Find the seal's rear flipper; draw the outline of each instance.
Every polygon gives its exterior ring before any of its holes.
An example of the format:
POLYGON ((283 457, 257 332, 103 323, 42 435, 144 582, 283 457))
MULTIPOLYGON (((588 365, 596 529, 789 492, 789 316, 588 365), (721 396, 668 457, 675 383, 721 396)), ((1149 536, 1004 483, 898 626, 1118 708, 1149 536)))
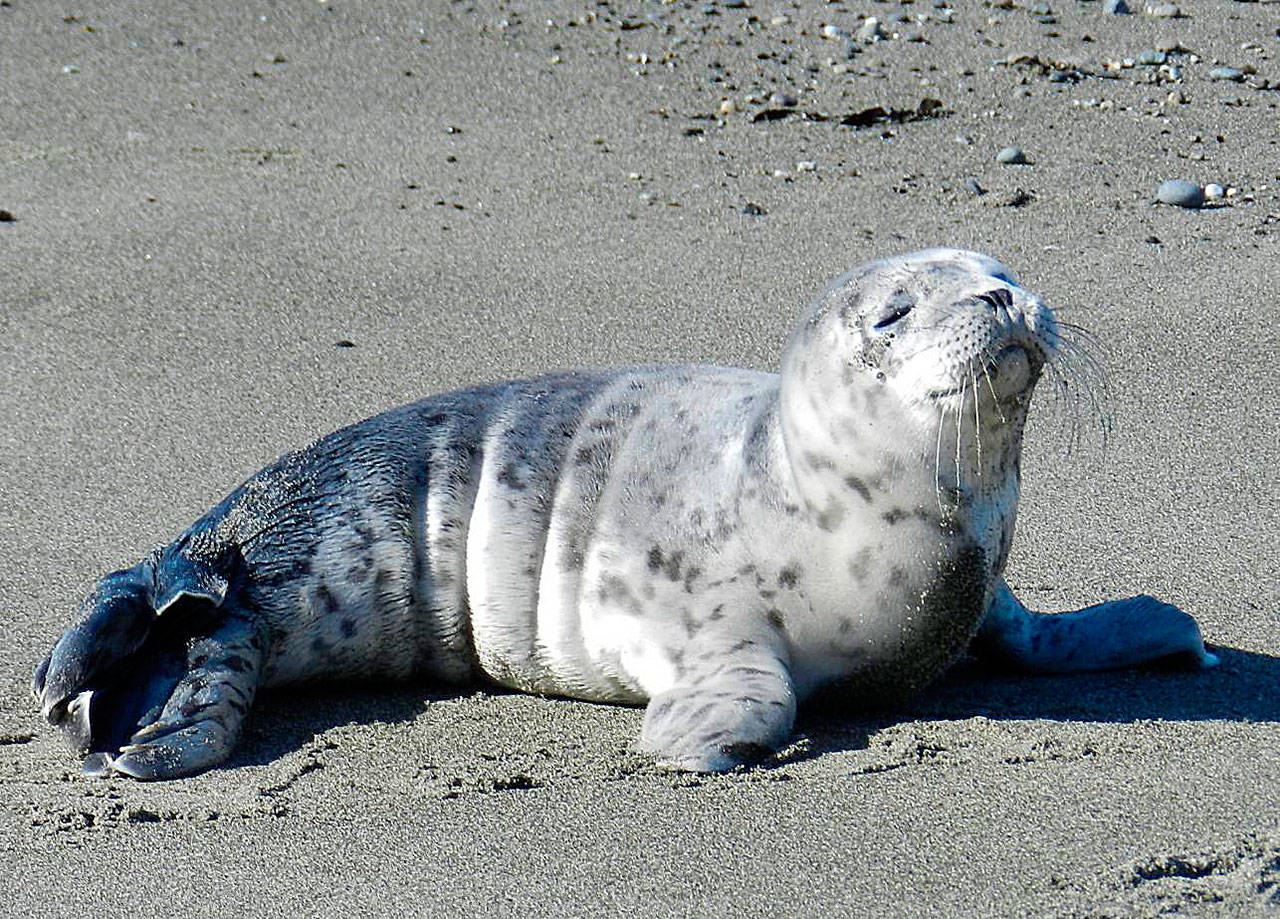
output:
MULTIPOLYGON (((642 751, 656 755, 660 766, 690 772, 724 772, 742 764, 756 762, 777 751, 789 740, 796 714, 796 694, 788 669, 776 655, 750 641, 740 641, 703 660, 703 669, 684 673, 677 685, 653 698, 647 708, 639 746, 642 751)), ((696 647, 686 652, 686 660, 698 651, 696 647)))
POLYGON ((990 604, 971 649, 981 657, 995 659, 1029 671, 1060 672, 1113 669, 1135 666, 1167 658, 1181 658, 1199 667, 1215 667, 1219 657, 1207 651, 1195 620, 1182 610, 1147 595, 1109 602, 1066 613, 1046 614, 1033 612, 1024 607, 1002 581, 990 604))
MULTIPOLYGON (((251 620, 229 614, 214 630, 189 642, 185 652, 185 670, 158 707, 153 705, 130 735, 117 748, 98 751, 86 761, 86 771, 117 772, 139 779, 168 779, 199 773, 225 760, 237 744, 259 682, 265 644, 251 620)), ((172 674, 172 663, 162 671, 172 674)))
POLYGON ((118 773, 145 779, 173 778, 203 771, 227 758, 237 742, 260 677, 267 642, 254 618, 226 600, 228 581, 217 576, 211 566, 170 550, 155 554, 133 568, 105 576, 85 601, 83 620, 69 629, 33 674, 32 690, 49 722, 61 728, 72 748, 86 758, 85 772, 100 775, 118 773))

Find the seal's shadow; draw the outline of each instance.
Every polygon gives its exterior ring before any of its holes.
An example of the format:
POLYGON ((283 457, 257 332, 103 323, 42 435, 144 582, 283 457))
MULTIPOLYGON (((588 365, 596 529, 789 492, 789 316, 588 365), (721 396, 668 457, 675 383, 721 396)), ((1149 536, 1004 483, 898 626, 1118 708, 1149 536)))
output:
POLYGON ((456 697, 457 693, 443 692, 433 687, 411 684, 380 685, 376 684, 328 684, 321 686, 308 686, 264 692, 256 700, 244 738, 224 768, 269 764, 304 747, 331 729, 350 724, 400 724, 415 720, 432 702, 456 697))
MULTIPOLYGON (((803 752, 782 759, 807 759, 822 753, 863 749, 874 731, 898 722, 917 720, 962 720, 981 715, 993 719, 1128 723, 1142 720, 1280 722, 1280 657, 1214 646, 1222 664, 1208 671, 1156 667, 1119 671, 1050 676, 1000 671, 967 657, 922 693, 899 705, 871 707, 854 700, 824 702, 802 708, 796 732, 808 738, 803 752)), ((382 686, 362 684, 302 688, 263 693, 255 707, 247 735, 227 767, 268 764, 304 747, 330 729, 346 724, 403 723, 419 717, 431 704, 474 691, 419 685, 382 686)), ((509 694, 495 687, 495 695, 509 694)))
POLYGON ((1157 665, 1127 670, 1054 675, 1034 675, 998 669, 966 657, 929 688, 904 703, 863 713, 829 702, 802 713, 796 729, 809 738, 811 754, 865 748, 869 735, 882 726, 910 720, 961 720, 979 716, 1001 720, 1047 720, 1069 722, 1130 723, 1145 720, 1186 721, 1280 722, 1280 656, 1213 646, 1222 661, 1216 668, 1191 670, 1157 665))

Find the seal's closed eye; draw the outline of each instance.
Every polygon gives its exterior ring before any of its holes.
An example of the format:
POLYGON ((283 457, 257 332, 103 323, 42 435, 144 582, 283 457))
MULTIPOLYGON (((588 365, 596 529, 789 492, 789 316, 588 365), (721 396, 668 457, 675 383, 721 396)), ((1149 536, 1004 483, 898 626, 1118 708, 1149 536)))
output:
POLYGON ((914 305, 914 301, 905 294, 899 294, 890 300, 886 307, 886 313, 874 325, 874 330, 882 330, 896 323, 910 313, 914 305))

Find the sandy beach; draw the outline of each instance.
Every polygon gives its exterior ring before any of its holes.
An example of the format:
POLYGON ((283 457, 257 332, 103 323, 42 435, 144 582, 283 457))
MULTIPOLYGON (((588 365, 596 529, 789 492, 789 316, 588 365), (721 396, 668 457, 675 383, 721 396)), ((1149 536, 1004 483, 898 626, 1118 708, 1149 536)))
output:
POLYGON ((1280 3, 1196 0, 1111 14, 1105 2, 553 2, 61 3, 0 0, 0 604, 0 886, 9 916, 241 915, 448 916, 1220 916, 1280 912, 1280 295, 1280 3), (642 710, 427 686, 327 686, 262 694, 241 747, 226 767, 176 783, 89 779, 31 702, 29 676, 99 574, 137 561, 273 458, 347 423, 436 391, 564 367, 699 362, 776 371, 789 325, 829 278, 868 259, 939 245, 981 249, 1006 262, 1066 320, 1092 331, 1108 384, 1063 405, 1037 404, 1027 431, 1019 525, 1006 577, 1027 603, 1050 611, 1148 592, 1193 613, 1223 663, 1214 670, 1147 669, 1059 678, 993 672, 965 659, 935 686, 899 707, 802 711, 794 746, 766 766, 716 778, 661 773, 633 748, 642 710), (1215 187, 1199 209, 1155 203, 1168 179, 1215 187), (1092 395, 1112 423, 1104 446, 1092 395), (996 162, 1013 145, 1026 163, 996 162))

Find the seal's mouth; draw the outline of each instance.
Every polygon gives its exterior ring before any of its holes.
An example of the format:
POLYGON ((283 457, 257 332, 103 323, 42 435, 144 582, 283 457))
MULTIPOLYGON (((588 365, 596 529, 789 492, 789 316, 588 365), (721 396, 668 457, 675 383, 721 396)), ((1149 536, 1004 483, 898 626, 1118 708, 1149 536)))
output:
MULTIPOLYGON (((992 357, 982 362, 980 370, 975 366, 979 391, 987 389, 997 402, 1006 402, 1022 394, 1034 384, 1044 363, 1044 357, 1022 344, 1012 344, 1003 348, 992 357)), ((939 400, 962 395, 973 390, 973 382, 962 382, 951 386, 929 390, 927 394, 930 399, 939 400)))

